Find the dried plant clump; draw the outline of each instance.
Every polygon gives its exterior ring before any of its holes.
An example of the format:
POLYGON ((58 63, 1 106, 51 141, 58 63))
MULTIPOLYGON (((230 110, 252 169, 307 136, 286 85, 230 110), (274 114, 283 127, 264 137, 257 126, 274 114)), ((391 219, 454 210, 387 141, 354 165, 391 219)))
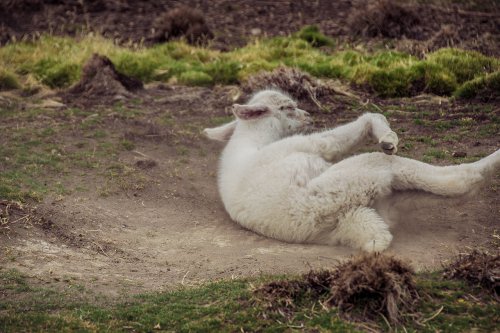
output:
POLYGON ((276 309, 280 313, 290 314, 296 304, 305 298, 320 298, 325 305, 338 307, 343 315, 351 319, 357 319, 361 316, 363 320, 370 319, 376 319, 381 313, 392 323, 400 323, 403 314, 412 312, 419 297, 414 279, 414 272, 408 265, 394 258, 378 254, 373 254, 353 259, 337 267, 331 271, 311 271, 298 280, 271 282, 256 291, 269 303, 269 309, 276 309))
POLYGON ((255 91, 267 88, 275 88, 283 91, 298 99, 309 99, 317 104, 318 104, 317 98, 326 95, 332 91, 330 88, 319 80, 315 79, 306 73, 294 68, 284 67, 279 67, 271 72, 262 72, 250 77, 245 84, 244 89, 248 91, 255 91))
POLYGON ((155 43, 160 43, 179 38, 185 37, 188 42, 192 44, 201 44, 213 38, 213 34, 206 24, 205 19, 201 11, 189 8, 190 7, 182 6, 167 12, 156 19, 153 25, 154 33, 153 37, 149 39, 155 43))
POLYGON ((367 5, 363 2, 362 6, 354 9, 348 18, 348 26, 352 33, 368 37, 376 37, 399 38, 404 36, 410 38, 418 38, 421 33, 419 27, 421 20, 414 8, 403 6, 393 1, 387 0, 373 0, 367 5))
POLYGON ((71 102, 76 99, 80 100, 85 104, 95 101, 103 100, 95 97, 106 97, 129 96, 131 92, 144 88, 142 82, 134 78, 129 77, 117 71, 110 59, 102 55, 94 54, 88 62, 84 65, 81 80, 67 90, 65 98, 67 102, 71 102))
POLYGON ((9 234, 13 226, 22 224, 26 226, 34 222, 33 210, 27 206, 23 205, 22 203, 8 200, 0 200, 0 234, 9 234))
POLYGON ((381 312, 391 323, 400 323, 402 314, 412 312, 415 304, 419 297, 414 279, 414 273, 410 266, 393 257, 377 254, 363 256, 340 265, 334 272, 333 281, 330 293, 331 297, 327 300, 328 304, 338 307, 348 317, 356 311, 361 311, 363 318, 376 318, 381 312))
POLYGON ((468 283, 475 286, 479 286, 499 297, 500 293, 500 254, 495 255, 485 252, 475 250, 467 254, 462 254, 453 262, 444 269, 443 276, 448 279, 459 279, 464 280, 468 283))

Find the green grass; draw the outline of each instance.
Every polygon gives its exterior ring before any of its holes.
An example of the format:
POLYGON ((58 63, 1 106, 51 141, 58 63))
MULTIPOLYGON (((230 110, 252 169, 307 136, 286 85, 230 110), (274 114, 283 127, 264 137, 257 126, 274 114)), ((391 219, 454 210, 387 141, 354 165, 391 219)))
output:
MULTIPOLYGON (((112 302, 104 298, 89 294, 84 288, 71 279, 66 280, 67 288, 62 292, 31 285, 25 276, 14 270, 0 271, 0 306, 0 331, 7 333, 23 331, 38 332, 150 332, 158 330, 181 332, 233 332, 238 331, 287 332, 303 327, 313 331, 360 332, 363 326, 343 320, 336 309, 324 310, 317 299, 304 297, 287 318, 278 312, 270 310, 265 302, 251 290, 271 278, 265 278, 214 282, 194 288, 183 288, 170 292, 143 294, 112 302)), ((438 273, 418 275, 417 283, 422 300, 418 305, 419 323, 409 318, 404 325, 407 332, 467 332, 476 330, 490 332, 495 330, 500 310, 492 297, 459 281, 442 281, 438 273), (441 312, 434 316, 442 308, 441 312)), ((379 330, 390 331, 381 317, 379 322, 369 324, 378 326, 379 330)))
POLYGON ((78 40, 44 35, 38 41, 13 43, 0 48, 0 65, 8 79, 3 79, 0 72, 0 88, 5 81, 13 88, 16 81, 25 86, 32 86, 34 82, 56 88, 66 87, 79 79, 82 65, 94 53, 106 54, 113 62, 119 71, 144 81, 173 81, 188 85, 234 84, 243 82, 251 75, 263 70, 271 70, 281 66, 295 67, 321 78, 337 78, 353 84, 365 87, 383 97, 393 97, 408 96, 425 92, 448 96, 453 94, 462 98, 470 98, 482 93, 486 87, 494 92, 498 85, 498 72, 500 68, 500 60, 475 52, 447 48, 428 54, 423 60, 397 51, 381 50, 370 53, 351 50, 335 51, 330 48, 325 49, 318 46, 332 46, 334 41, 322 35, 316 27, 308 26, 290 37, 277 37, 257 40, 243 47, 230 52, 222 52, 188 45, 182 42, 171 42, 147 48, 143 47, 129 48, 118 46, 111 41, 98 36, 88 36, 78 40))
MULTIPOLYGON (((0 131, 2 135, 2 143, 0 147, 0 199, 13 200, 25 202, 31 200, 39 201, 49 193, 60 194, 66 194, 70 191, 64 187, 64 177, 77 170, 86 171, 95 169, 97 173, 106 165, 115 160, 119 151, 130 150, 136 148, 133 142, 114 136, 103 127, 103 115, 113 113, 115 109, 103 110, 98 114, 93 110, 85 110, 70 108, 60 111, 32 107, 24 109, 14 104, 11 108, 0 108, 0 131), (76 135, 85 138, 85 142, 71 141, 76 135)), ((139 113, 135 109, 123 108, 115 116, 127 119, 139 113)))

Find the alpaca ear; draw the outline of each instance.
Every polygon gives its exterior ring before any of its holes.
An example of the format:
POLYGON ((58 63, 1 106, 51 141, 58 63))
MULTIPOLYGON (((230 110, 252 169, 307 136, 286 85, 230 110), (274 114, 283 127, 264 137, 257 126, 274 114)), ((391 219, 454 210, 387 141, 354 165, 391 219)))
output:
POLYGON ((231 122, 221 126, 213 128, 207 128, 203 130, 203 134, 210 139, 218 141, 223 141, 221 142, 227 141, 230 139, 235 129, 237 122, 237 120, 235 120, 231 122))
POLYGON ((236 117, 242 120, 253 120, 269 116, 271 112, 270 108, 264 105, 257 104, 247 105, 234 104, 232 110, 236 117))

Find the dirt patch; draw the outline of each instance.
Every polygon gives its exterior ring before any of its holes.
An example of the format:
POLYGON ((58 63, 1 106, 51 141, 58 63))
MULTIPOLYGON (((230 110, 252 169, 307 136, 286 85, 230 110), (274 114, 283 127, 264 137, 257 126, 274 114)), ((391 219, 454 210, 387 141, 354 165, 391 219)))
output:
POLYGON ((347 20, 349 28, 354 35, 359 35, 367 37, 406 38, 413 38, 418 39, 422 33, 420 17, 416 11, 418 8, 401 5, 393 1, 383 0, 375 0, 362 4, 363 7, 356 8, 352 11, 347 20))
POLYGON ((84 66, 82 70, 82 77, 80 81, 68 89, 62 95, 65 102, 73 104, 89 105, 97 103, 102 103, 107 101, 111 103, 132 96, 132 92, 142 89, 143 85, 141 81, 127 76, 117 71, 110 59, 102 55, 94 54, 84 66))
MULTIPOLYGON (((102 97, 102 106, 82 106, 79 114, 72 114, 70 107, 35 115, 34 121, 12 116, 0 124, 2 131, 25 128, 37 131, 64 122, 61 131, 50 135, 50 141, 62 155, 82 149, 96 167, 73 167, 60 171, 51 171, 42 178, 45 183, 59 183, 65 192, 48 194, 43 202, 35 203, 37 218, 44 219, 43 225, 12 229, 9 235, 0 234, 0 265, 6 269, 15 268, 45 284, 61 283, 67 278, 95 292, 115 296, 125 293, 160 291, 215 280, 271 274, 299 274, 334 267, 339 261, 356 254, 355 250, 340 246, 289 244, 260 236, 235 224, 226 214, 217 190, 217 165, 223 145, 203 139, 202 129, 232 120, 230 108, 241 88, 233 86, 207 88, 157 85, 149 85, 135 93, 136 98, 119 101, 119 112, 102 97), (131 149, 106 153, 111 161, 96 159, 101 147, 106 147, 127 139, 131 149), (90 124, 86 119, 97 112, 99 117, 90 124)), ((313 112, 315 129, 328 128, 351 121, 366 111, 375 111, 372 101, 386 113, 401 142, 398 154, 422 160, 430 150, 465 152, 469 158, 494 152, 500 145, 494 120, 499 111, 496 105, 443 100, 423 97, 391 100, 375 100, 363 95, 366 105, 347 100, 338 95, 328 94, 318 99, 326 111, 313 112), (439 123, 448 126, 445 131, 436 129, 439 123), (443 139, 444 135, 460 139, 443 139)), ((387 253, 408 261, 415 270, 442 268, 442 262, 451 258, 461 249, 468 247, 495 247, 493 235, 498 228, 500 179, 496 177, 473 200, 466 202, 437 201, 423 209, 399 210, 399 203, 386 215, 395 239, 387 253)), ((17 104, 1 98, 11 108, 27 109, 33 101, 25 100, 17 104)), ((310 111, 315 105, 308 99, 299 101, 300 108, 310 111)), ((430 161, 434 164, 451 164, 460 160, 441 159, 430 161)), ((0 136, 2 146, 10 145, 5 136, 0 136)), ((375 144, 364 149, 377 150, 375 144)), ((2 96, 11 95, 15 92, 4 92, 2 96)))
POLYGON ((479 286, 492 293, 497 296, 500 296, 500 255, 475 250, 467 254, 462 254, 454 261, 447 266, 444 271, 444 277, 450 279, 461 279, 474 286, 479 286))
MULTIPOLYGON (((491 1, 481 7, 470 9, 468 3, 443 6, 422 5, 414 4, 401 7, 395 4, 379 7, 389 14, 374 17, 375 22, 383 17, 390 24, 381 26, 377 24, 375 30, 366 28, 377 35, 392 37, 389 39, 378 37, 374 39, 356 36, 359 32, 354 25, 349 26, 348 22, 356 18, 371 17, 362 2, 346 0, 332 2, 325 0, 311 2, 286 0, 273 3, 264 1, 257 2, 218 0, 214 1, 198 0, 183 2, 187 7, 201 11, 206 21, 206 25, 214 36, 210 43, 211 47, 222 50, 228 50, 245 45, 256 37, 265 36, 280 36, 294 33, 306 25, 317 25, 326 35, 342 41, 376 45, 383 43, 395 44, 398 48, 421 54, 453 40, 453 46, 469 49, 478 50, 488 55, 499 55, 499 32, 500 8, 497 2, 491 1), (452 39, 444 33, 439 33, 444 26, 456 32, 452 39), (412 39, 393 40, 392 36, 399 37, 404 35, 412 39), (410 27, 409 22, 421 22, 410 27), (418 13, 417 17, 407 13, 418 13)), ((13 38, 17 40, 35 38, 43 32, 49 32, 58 35, 76 35, 93 31, 122 43, 134 42, 139 43, 161 37, 164 27, 154 25, 162 21, 161 16, 179 5, 175 0, 145 1, 118 0, 114 1, 37 1, 15 0, 0 4, 0 41, 5 42, 13 38)))

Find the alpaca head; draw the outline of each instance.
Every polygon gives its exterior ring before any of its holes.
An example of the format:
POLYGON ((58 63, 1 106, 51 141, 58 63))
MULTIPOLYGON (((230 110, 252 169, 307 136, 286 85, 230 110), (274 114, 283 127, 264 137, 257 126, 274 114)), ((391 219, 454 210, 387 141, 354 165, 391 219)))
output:
POLYGON ((215 128, 205 129, 204 134, 211 139, 222 141, 226 141, 230 139, 234 131, 239 128, 243 131, 250 131, 264 137, 270 137, 277 139, 296 133, 302 128, 309 123, 309 113, 298 108, 296 102, 288 96, 281 92, 273 90, 264 90, 257 93, 245 105, 234 104, 232 110, 237 119, 227 124, 215 128))

